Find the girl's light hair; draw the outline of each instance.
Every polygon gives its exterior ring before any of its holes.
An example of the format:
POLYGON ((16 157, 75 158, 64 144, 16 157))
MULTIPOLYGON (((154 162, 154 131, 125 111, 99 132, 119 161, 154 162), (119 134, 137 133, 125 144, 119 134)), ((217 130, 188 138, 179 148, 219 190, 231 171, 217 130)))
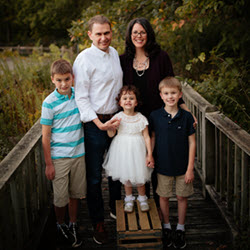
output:
POLYGON ((174 87, 178 88, 178 89, 181 93, 182 89, 182 86, 180 82, 177 78, 173 77, 166 77, 160 82, 159 87, 159 91, 161 91, 163 87, 174 87))

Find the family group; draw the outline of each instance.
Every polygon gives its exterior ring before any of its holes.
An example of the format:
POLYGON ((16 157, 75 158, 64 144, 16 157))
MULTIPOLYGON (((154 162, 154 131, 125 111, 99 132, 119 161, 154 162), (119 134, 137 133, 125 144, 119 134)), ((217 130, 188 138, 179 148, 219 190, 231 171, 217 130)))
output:
POLYGON ((112 34, 111 23, 105 16, 97 15, 90 19, 88 23, 88 35, 92 42, 92 46, 79 53, 72 66, 69 62, 63 59, 56 60, 51 66, 51 79, 55 86, 55 90, 43 101, 41 118, 42 130, 42 141, 46 166, 45 173, 47 178, 52 181, 54 198, 53 202, 56 216, 58 240, 75 248, 83 244, 78 232, 77 217, 79 199, 86 198, 90 217, 93 225, 93 239, 98 244, 105 244, 108 240, 108 234, 104 222, 104 204, 102 194, 102 171, 108 176, 110 216, 116 220, 115 201, 121 199, 121 189, 123 184, 125 189, 124 206, 124 211, 128 213, 133 212, 135 199, 139 200, 139 206, 142 212, 147 212, 150 208, 148 201, 151 184, 155 202, 162 222, 163 240, 167 247, 172 245, 176 248, 182 248, 186 247, 185 234, 185 221, 188 197, 193 194, 195 147, 195 136, 196 118, 191 114, 182 98, 182 85, 174 75, 172 64, 167 52, 162 50, 156 40, 154 31, 148 20, 144 18, 136 18, 129 22, 126 32, 125 45, 125 53, 119 56, 116 50, 111 46, 112 34), (169 220, 169 198, 173 196, 173 182, 178 202, 178 223, 173 230, 169 220), (133 187, 137 188, 138 195, 137 199, 133 194, 133 187), (69 221, 65 221, 67 210, 69 221))

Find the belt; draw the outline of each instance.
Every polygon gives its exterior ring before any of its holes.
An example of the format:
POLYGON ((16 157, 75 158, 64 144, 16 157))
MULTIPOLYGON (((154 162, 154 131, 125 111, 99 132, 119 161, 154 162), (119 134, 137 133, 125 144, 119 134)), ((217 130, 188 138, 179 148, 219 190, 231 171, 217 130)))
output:
POLYGON ((112 118, 113 114, 97 114, 98 118, 101 120, 108 120, 112 118))

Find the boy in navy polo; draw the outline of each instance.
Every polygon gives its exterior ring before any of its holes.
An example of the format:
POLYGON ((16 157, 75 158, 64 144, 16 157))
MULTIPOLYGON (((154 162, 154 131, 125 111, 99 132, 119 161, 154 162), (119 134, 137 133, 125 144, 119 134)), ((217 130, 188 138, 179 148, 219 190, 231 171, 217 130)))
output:
POLYGON ((195 130, 193 126, 194 120, 192 114, 178 107, 178 101, 182 95, 182 90, 180 82, 175 77, 166 77, 159 84, 160 95, 166 106, 152 112, 149 118, 150 127, 152 132, 152 145, 154 149, 158 184, 156 191, 160 197, 160 206, 163 217, 163 231, 165 240, 168 247, 172 245, 172 241, 175 248, 183 248, 186 246, 185 237, 185 219, 187 207, 187 197, 193 194, 194 167, 195 151, 195 130), (176 183, 176 194, 178 202, 178 224, 175 232, 173 235, 169 219, 169 199, 172 195, 173 182, 174 178, 176 183))

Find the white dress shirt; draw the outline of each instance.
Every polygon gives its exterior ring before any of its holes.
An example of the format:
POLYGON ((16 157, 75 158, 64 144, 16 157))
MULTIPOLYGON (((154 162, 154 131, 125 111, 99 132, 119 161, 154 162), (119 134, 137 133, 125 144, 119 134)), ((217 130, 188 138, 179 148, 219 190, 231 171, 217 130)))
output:
POLYGON ((80 112, 81 120, 84 122, 88 122, 97 118, 97 114, 114 114, 118 109, 116 98, 122 86, 122 79, 123 75, 118 54, 114 48, 110 46, 108 53, 101 50, 92 44, 92 46, 81 52, 77 57, 73 65, 73 70, 75 78, 75 99, 80 112))

